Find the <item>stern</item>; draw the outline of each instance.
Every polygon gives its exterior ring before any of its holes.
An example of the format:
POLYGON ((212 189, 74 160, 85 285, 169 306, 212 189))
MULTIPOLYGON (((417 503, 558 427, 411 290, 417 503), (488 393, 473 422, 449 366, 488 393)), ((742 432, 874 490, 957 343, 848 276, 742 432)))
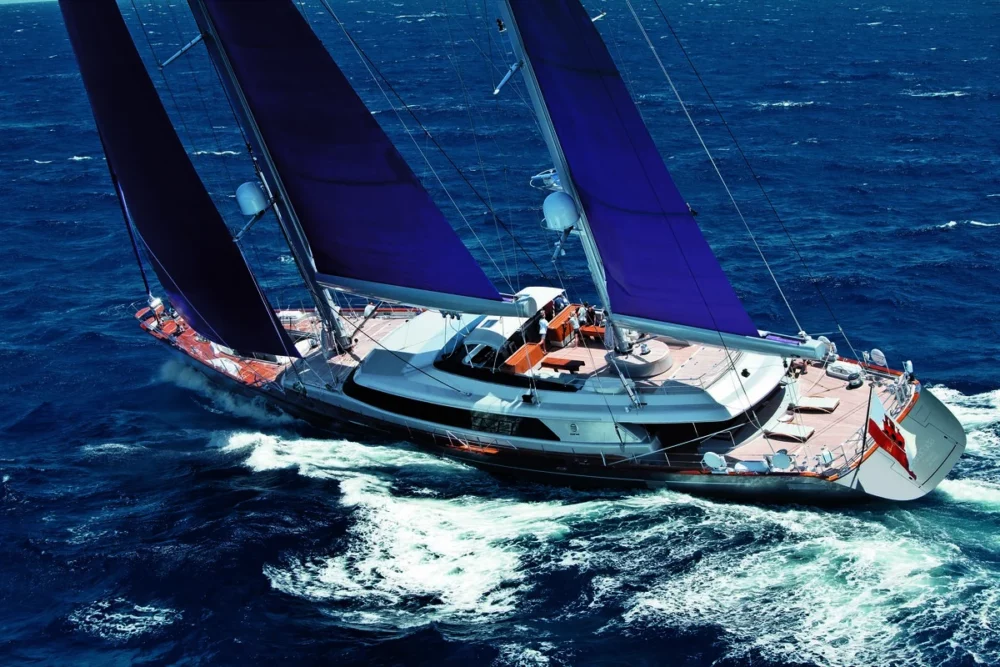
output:
POLYGON ((898 422, 905 431, 907 441, 913 438, 916 452, 909 457, 909 470, 881 447, 874 446, 855 472, 847 475, 838 482, 873 496, 894 500, 912 500, 922 497, 937 487, 948 474, 965 451, 966 439, 964 428, 952 412, 927 388, 914 394, 914 401, 898 422))

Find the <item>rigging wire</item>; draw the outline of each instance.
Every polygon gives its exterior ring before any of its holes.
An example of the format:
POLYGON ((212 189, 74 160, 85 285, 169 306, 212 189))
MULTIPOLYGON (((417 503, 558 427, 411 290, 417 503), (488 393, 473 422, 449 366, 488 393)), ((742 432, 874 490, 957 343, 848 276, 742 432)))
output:
MULTIPOLYGON (((216 153, 221 159, 223 170, 231 190, 235 192, 237 184, 229 167, 229 160, 213 121, 207 104, 205 94, 200 83, 200 78, 194 61, 189 59, 189 72, 194 84, 200 106, 205 119, 209 126, 215 143, 216 153)), ((260 269, 264 264, 261 259, 259 249, 256 244, 245 244, 241 239, 236 242, 242 252, 247 246, 252 251, 256 266, 260 269)), ((176 5, 169 5, 167 11, 170 15, 180 43, 184 43, 184 34, 177 17, 177 12, 173 9, 176 5)), ((235 124, 240 128, 239 121, 230 104, 230 108, 235 124)), ((264 295, 263 291, 258 284, 258 290, 264 295)), ((247 254, 243 252, 245 260, 247 254)))
MULTIPOLYGON (((702 138, 669 74, 666 69, 633 6, 631 0, 625 1, 639 29, 673 91, 707 155, 745 226, 773 280, 786 304, 793 319, 801 332, 801 327, 776 278, 770 268, 765 257, 733 197, 707 146, 702 138)), ((762 431, 765 440, 774 452, 774 449, 761 424, 740 374, 736 369, 736 361, 742 353, 734 354, 727 344, 715 320, 714 313, 709 309, 709 315, 713 321, 714 329, 719 332, 720 343, 738 386, 746 401, 747 407, 743 412, 758 429, 762 431)), ((700 286, 696 283, 699 295, 707 307, 708 302, 700 286)))
MULTIPOLYGON (((384 96, 386 95, 381 83, 390 91, 413 120, 484 206, 490 206, 487 201, 431 133, 426 128, 410 107, 392 85, 388 78, 382 73, 375 63, 366 53, 334 11, 327 0, 318 0, 338 25, 361 58, 363 63, 384 96)), ((541 278, 550 283, 554 282, 550 278, 524 247, 506 223, 491 210, 500 226, 509 234, 516 245, 529 260, 538 272, 541 278)), ((402 123, 398 109, 387 99, 391 107, 402 123)), ((412 135, 407 129, 407 133, 412 139, 412 135)))
MULTIPOLYGON (((164 67, 160 62, 153 45, 148 31, 136 4, 135 0, 129 0, 134 12, 150 52, 173 104, 177 116, 180 121, 188 140, 188 144, 193 147, 197 145, 192 141, 192 135, 186 123, 185 116, 178 103, 167 78, 164 67)), ((119 199, 126 217, 126 223, 142 276, 143 281, 147 294, 151 294, 148 281, 143 268, 136 240, 137 231, 132 229, 129 214, 123 196, 119 193, 119 199)), ((215 139, 217 149, 221 154, 221 142, 211 121, 205 101, 204 94, 196 75, 194 64, 189 69, 194 80, 199 100, 215 139)), ((252 270, 251 275, 254 285, 266 308, 270 309, 269 303, 264 292, 252 270)), ((183 33, 177 20, 176 13, 167 8, 181 43, 183 43, 183 33)), ((203 322, 212 329, 213 333, 222 341, 222 337, 197 310, 193 303, 189 303, 190 307, 194 309, 203 322)), ((286 347, 277 322, 274 317, 270 318, 283 347, 286 347)), ((235 182, 224 158, 223 167, 231 186, 235 182)), ((166 271, 165 267, 155 257, 151 248, 144 241, 143 245, 152 258, 166 271)), ((245 263, 247 260, 242 245, 234 239, 245 263)), ((259 265, 260 261, 256 246, 252 246, 259 265)), ((297 368, 293 363, 292 368, 297 377, 301 377, 297 368)), ((117 178, 112 171, 112 176, 116 189, 118 189, 117 178)), ((235 119, 235 112, 230 105, 232 111, 235 119)), ((290 357, 294 355, 285 355, 290 357)))
POLYGON ((704 91, 754 180, 806 272, 810 282, 813 285, 841 334, 854 354, 855 358, 859 358, 836 315, 831 305, 806 261, 788 228, 779 214, 760 178, 757 174, 702 77, 658 0, 653 0, 661 16, 704 91))
MULTIPOLYGON (((137 230, 133 229, 132 221, 115 171, 110 160, 106 160, 113 186, 114 187, 131 243, 135 258, 137 262, 142 280, 147 296, 152 300, 152 294, 141 256, 140 250, 137 241, 137 230)), ((104 144, 103 139, 101 137, 102 149, 104 149, 104 144)), ((107 155, 106 149, 104 154, 107 155)))
POLYGON ((194 145, 191 139, 191 134, 188 129, 178 103, 154 48, 148 31, 136 4, 136 0, 129 0, 150 53, 159 72, 162 80, 186 135, 188 145, 194 145))
POLYGON ((461 218, 498 273, 503 277, 509 288, 513 293, 513 285, 502 272, 489 250, 482 241, 458 204, 455 200, 415 138, 396 107, 389 98, 379 78, 368 64, 368 58, 363 52, 360 46, 354 39, 326 0, 320 0, 321 4, 324 6, 347 37, 366 69, 392 110, 416 149, 435 177, 438 183, 461 218))
POLYGON ((799 332, 804 331, 795 314, 788 300, 763 251, 738 205, 728 185, 687 108, 681 96, 653 44, 630 0, 625 1, 652 53, 669 84, 684 113, 692 127, 713 168, 738 214, 750 238, 769 273, 799 332))
MULTIPOLYGON (((445 4, 444 9, 448 34, 448 41, 452 54, 448 59, 454 70, 461 86, 472 132, 471 133, 479 162, 484 188, 488 202, 488 208, 492 213, 494 208, 484 161, 477 134, 477 128, 472 111, 472 102, 459 65, 448 10, 445 4)), ((501 237, 498 216, 493 213, 497 240, 500 249, 508 284, 510 284, 510 270, 507 262, 506 251, 501 237)), ((447 0, 442 0, 443 4, 447 0)))

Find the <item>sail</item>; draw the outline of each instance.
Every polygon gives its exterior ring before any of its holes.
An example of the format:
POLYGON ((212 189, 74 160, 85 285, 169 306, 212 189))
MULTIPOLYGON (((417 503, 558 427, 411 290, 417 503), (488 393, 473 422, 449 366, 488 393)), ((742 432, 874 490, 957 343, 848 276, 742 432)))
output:
POLYGON ((310 244, 319 283, 335 288, 418 305, 479 312, 507 311, 513 304, 504 301, 294 5, 290 1, 244 2, 233 0, 189 0, 196 15, 206 17, 210 35, 222 51, 255 126, 259 152, 270 157, 290 205, 310 244))
POLYGON ((758 338, 758 333, 677 189, 596 27, 578 0, 508 0, 508 6, 523 49, 526 68, 536 81, 542 109, 551 125, 550 149, 561 158, 565 171, 560 170, 564 186, 577 197, 603 263, 608 299, 614 315, 758 338))
POLYGON ((123 206, 147 249, 153 267, 172 305, 200 335, 234 349, 288 356, 300 356, 279 323, 224 222, 198 176, 174 130, 140 58, 115 0, 60 0, 60 6, 92 108, 98 130, 123 206))

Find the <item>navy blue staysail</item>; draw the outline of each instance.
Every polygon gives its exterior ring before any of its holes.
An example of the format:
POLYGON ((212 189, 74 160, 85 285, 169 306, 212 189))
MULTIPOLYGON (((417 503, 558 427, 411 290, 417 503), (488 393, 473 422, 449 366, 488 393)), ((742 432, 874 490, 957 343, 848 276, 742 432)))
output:
POLYGON ((297 9, 287 0, 244 2, 236 0, 190 0, 197 16, 204 9, 236 80, 296 216, 308 240, 321 282, 384 298, 406 293, 416 303, 440 293, 501 303, 498 293, 297 9), (379 289, 393 285, 405 291, 379 289))
POLYGON ((216 342, 241 351, 299 356, 271 308, 198 176, 174 130, 140 58, 115 0, 61 0, 60 5, 110 168, 118 183, 118 195, 148 251, 154 269, 173 306, 198 333, 216 342))
POLYGON ((614 314, 747 336, 758 337, 757 331, 712 252, 673 181, 596 27, 577 0, 509 0, 509 5, 569 172, 561 175, 577 193, 604 264, 609 300, 614 314))

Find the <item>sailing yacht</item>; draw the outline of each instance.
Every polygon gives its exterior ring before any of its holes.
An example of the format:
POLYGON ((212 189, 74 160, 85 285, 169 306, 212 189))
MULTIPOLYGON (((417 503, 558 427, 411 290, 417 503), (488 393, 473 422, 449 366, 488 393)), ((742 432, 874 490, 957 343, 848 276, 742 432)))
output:
POLYGON ((188 0, 200 33, 184 50, 204 42, 242 128, 259 178, 237 189, 237 202, 251 224, 273 213, 314 303, 310 308, 274 309, 242 255, 242 232, 233 237, 192 166, 146 71, 115 0, 60 3, 149 298, 135 315, 141 328, 227 389, 259 397, 319 426, 351 424, 405 439, 494 472, 565 484, 655 487, 750 498, 787 498, 806 501, 871 496, 895 500, 918 499, 939 485, 965 450, 965 433, 956 418, 915 376, 910 361, 893 370, 878 350, 843 357, 828 338, 761 331, 754 325, 680 195, 593 21, 577 0, 501 0, 498 24, 517 58, 509 73, 523 78, 554 167, 537 178, 546 227, 580 240, 599 299, 594 308, 571 302, 561 286, 533 286, 505 295, 492 284, 291 0, 188 0), (339 306, 345 294, 369 300, 364 309, 339 306), (152 266, 164 296, 155 296, 144 272, 152 266))

